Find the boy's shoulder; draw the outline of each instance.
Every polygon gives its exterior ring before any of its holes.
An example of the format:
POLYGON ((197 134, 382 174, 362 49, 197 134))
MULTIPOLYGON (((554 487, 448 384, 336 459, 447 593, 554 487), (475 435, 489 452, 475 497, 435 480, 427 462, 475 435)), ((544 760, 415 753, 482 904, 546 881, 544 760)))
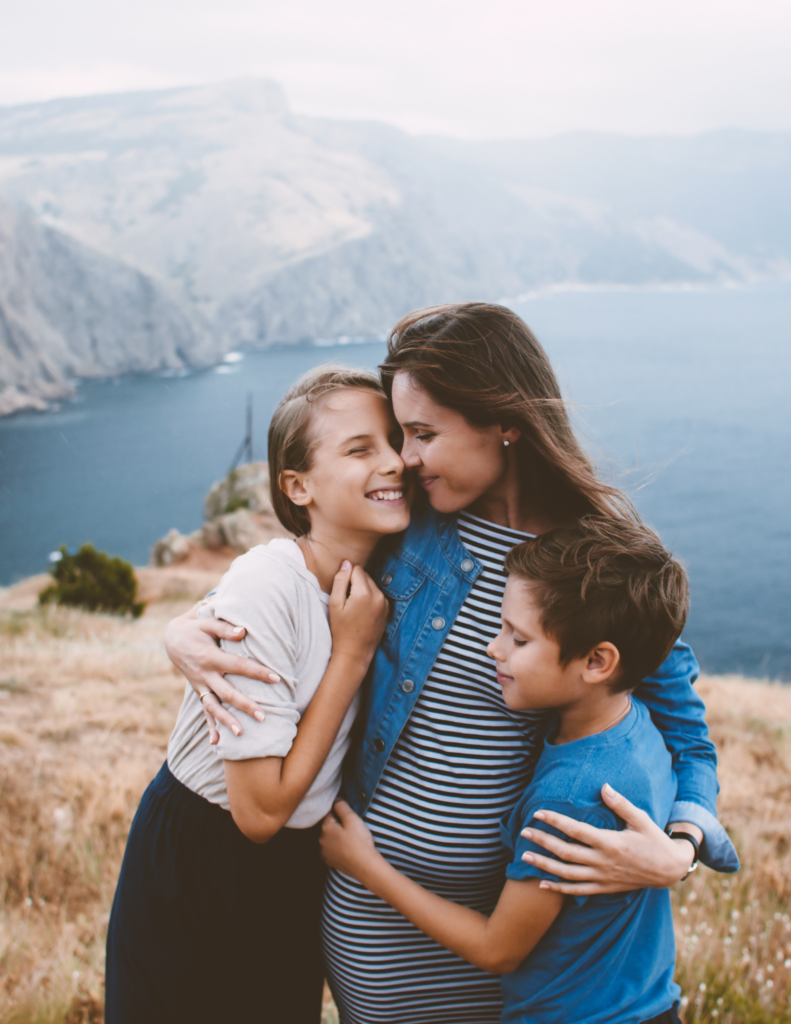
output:
MULTIPOLYGON (((663 828, 675 799, 676 785, 671 756, 646 707, 638 700, 632 697, 632 707, 625 720, 612 729, 568 744, 556 745, 547 742, 536 767, 533 779, 513 811, 502 820, 501 835, 505 846, 520 857, 530 847, 520 834, 528 826, 561 835, 533 816, 537 810, 553 810, 595 827, 620 830, 624 822, 601 800, 601 788, 606 782, 647 814, 663 828)), ((512 875, 509 868, 509 877, 532 877, 521 872, 512 875)), ((537 872, 534 877, 549 877, 537 872)))

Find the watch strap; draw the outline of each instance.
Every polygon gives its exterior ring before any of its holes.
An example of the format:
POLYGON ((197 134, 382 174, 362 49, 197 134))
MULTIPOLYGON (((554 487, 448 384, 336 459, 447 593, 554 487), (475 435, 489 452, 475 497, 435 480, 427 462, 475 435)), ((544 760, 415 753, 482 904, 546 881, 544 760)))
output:
POLYGON ((694 852, 694 857, 688 873, 694 870, 698 867, 700 850, 700 845, 698 841, 694 836, 687 832, 669 829, 667 833, 672 840, 681 839, 686 840, 692 844, 694 852))

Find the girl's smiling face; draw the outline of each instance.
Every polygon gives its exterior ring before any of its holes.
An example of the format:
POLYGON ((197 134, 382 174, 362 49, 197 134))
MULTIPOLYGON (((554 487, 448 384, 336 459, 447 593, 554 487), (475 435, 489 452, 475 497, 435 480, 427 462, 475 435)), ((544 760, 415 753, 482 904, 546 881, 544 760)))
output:
POLYGON ((312 445, 311 468, 305 472, 283 471, 281 485, 291 501, 306 508, 311 519, 311 532, 320 527, 335 534, 352 533, 379 536, 403 531, 409 524, 409 498, 404 463, 397 449, 402 438, 384 395, 362 388, 350 388, 333 392, 320 399, 311 424, 312 445))
POLYGON ((419 484, 427 491, 432 508, 444 513, 455 512, 470 506, 502 478, 506 470, 504 441, 514 442, 519 436, 519 431, 513 428, 504 431, 501 426, 479 427, 469 423, 462 414, 439 404, 424 390, 415 384, 407 372, 395 374, 392 386, 393 410, 405 436, 401 453, 407 468, 416 470, 419 484))

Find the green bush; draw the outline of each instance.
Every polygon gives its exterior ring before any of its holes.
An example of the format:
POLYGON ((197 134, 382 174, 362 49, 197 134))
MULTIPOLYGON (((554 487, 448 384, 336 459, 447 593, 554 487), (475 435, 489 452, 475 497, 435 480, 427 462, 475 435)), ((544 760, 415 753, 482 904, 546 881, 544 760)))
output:
POLYGON ((137 584, 132 565, 118 557, 111 557, 105 553, 96 551, 92 545, 86 544, 74 555, 69 554, 65 546, 60 548, 62 558, 54 564, 51 570, 55 582, 39 594, 39 604, 55 603, 82 607, 91 611, 104 611, 122 614, 129 613, 137 619, 142 613, 146 604, 136 601, 137 584))
POLYGON ((231 498, 227 503, 224 510, 225 514, 234 512, 240 509, 249 509, 250 501, 248 497, 243 497, 237 496, 231 498))

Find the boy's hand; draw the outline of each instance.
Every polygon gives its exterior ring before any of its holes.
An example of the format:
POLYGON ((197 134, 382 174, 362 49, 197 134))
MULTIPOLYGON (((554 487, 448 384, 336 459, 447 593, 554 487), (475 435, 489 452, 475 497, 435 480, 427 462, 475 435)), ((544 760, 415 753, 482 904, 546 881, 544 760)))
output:
POLYGON ((376 850, 372 835, 363 821, 344 800, 339 800, 334 804, 333 811, 324 818, 320 842, 323 858, 329 866, 363 882, 362 875, 365 867, 372 859, 380 856, 376 850))

